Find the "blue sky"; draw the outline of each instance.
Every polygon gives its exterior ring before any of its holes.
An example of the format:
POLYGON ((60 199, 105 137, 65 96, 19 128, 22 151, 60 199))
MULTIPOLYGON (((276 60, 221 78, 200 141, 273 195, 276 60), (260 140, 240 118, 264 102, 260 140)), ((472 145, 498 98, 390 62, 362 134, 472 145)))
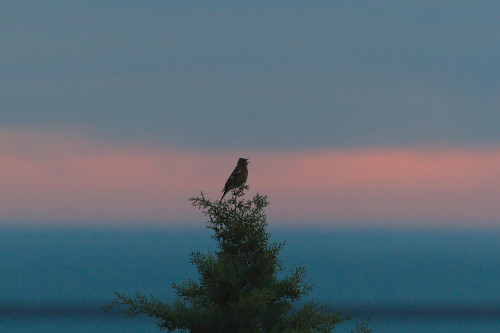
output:
POLYGON ((499 92, 500 25, 498 18, 500 4, 495 1, 431 1, 233 2, 106 2, 50 1, 46 2, 11 2, 4 5, 0 17, 2 33, 1 69, 4 84, 0 94, 0 125, 10 128, 33 128, 51 131, 71 131, 105 140, 126 140, 193 149, 312 149, 320 147, 350 147, 448 144, 453 145, 491 145, 499 142, 499 92))

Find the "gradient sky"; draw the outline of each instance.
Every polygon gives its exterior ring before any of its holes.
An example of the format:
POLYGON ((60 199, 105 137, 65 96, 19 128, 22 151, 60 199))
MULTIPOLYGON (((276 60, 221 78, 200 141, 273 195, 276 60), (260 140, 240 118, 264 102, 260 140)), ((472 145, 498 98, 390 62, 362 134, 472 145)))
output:
POLYGON ((202 190, 215 200, 238 157, 250 157, 250 191, 268 194, 270 223, 301 225, 500 226, 500 130, 500 43, 499 1, 287 1, 257 2, 219 1, 206 2, 56 1, 3 3, 0 15, 0 225, 21 224, 194 224, 203 218, 186 199, 202 190))

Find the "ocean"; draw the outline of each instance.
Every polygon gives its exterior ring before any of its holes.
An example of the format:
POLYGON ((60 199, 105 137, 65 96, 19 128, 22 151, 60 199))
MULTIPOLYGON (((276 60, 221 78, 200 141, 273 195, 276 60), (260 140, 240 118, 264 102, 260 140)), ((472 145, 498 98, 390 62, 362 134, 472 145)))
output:
MULTIPOLYGON (((306 282, 315 286, 309 298, 354 315, 354 319, 338 328, 334 332, 349 332, 357 320, 370 316, 372 332, 500 332, 500 230, 442 229, 431 230, 377 229, 341 229, 271 228, 272 240, 288 242, 280 256, 287 268, 305 266, 307 273, 306 282)), ((196 270, 188 263, 190 251, 212 251, 216 247, 207 229, 155 228, 89 229, 79 228, 11 228, 3 227, 0 232, 0 332, 158 332, 153 319, 147 317, 125 318, 120 312, 103 312, 99 307, 113 299, 113 292, 118 291, 131 295, 136 291, 149 295, 154 295, 168 302, 174 298, 169 284, 196 277, 196 270)))

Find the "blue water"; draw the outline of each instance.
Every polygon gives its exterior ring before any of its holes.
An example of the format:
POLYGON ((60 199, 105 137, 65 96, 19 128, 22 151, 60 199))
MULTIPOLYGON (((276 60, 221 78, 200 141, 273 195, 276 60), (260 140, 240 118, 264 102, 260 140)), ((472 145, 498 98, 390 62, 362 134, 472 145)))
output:
MULTIPOLYGON (((370 315, 374 332, 500 332, 500 230, 336 230, 276 229, 271 231, 274 240, 288 242, 281 256, 289 269, 302 264, 307 270, 307 282, 315 285, 311 298, 322 303, 327 303, 336 309, 353 313, 357 319, 370 315)), ((113 290, 131 294, 135 291, 158 296, 167 301, 173 300, 169 283, 196 277, 196 270, 188 263, 189 252, 197 250, 207 251, 215 249, 208 230, 154 229, 99 230, 83 229, 5 229, 0 229, 0 332, 157 332, 153 319, 143 317, 128 319, 116 313, 103 313, 97 308, 113 298, 113 290)), ((354 326, 352 321, 335 332, 347 332, 354 326)))

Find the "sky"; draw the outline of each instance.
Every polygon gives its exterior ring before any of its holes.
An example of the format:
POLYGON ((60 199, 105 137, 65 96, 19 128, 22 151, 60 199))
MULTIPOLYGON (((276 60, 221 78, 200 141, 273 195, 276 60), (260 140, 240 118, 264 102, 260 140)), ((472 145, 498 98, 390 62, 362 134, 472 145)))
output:
POLYGON ((256 192, 269 195, 269 224, 307 226, 368 226, 499 227, 500 211, 496 206, 500 197, 500 62, 500 3, 496 1, 281 1, 143 2, 121 1, 7 1, 0 14, 0 225, 198 225, 204 218, 186 199, 203 191, 212 199, 219 199, 221 189, 239 157, 250 157, 249 174, 250 196, 256 192))

